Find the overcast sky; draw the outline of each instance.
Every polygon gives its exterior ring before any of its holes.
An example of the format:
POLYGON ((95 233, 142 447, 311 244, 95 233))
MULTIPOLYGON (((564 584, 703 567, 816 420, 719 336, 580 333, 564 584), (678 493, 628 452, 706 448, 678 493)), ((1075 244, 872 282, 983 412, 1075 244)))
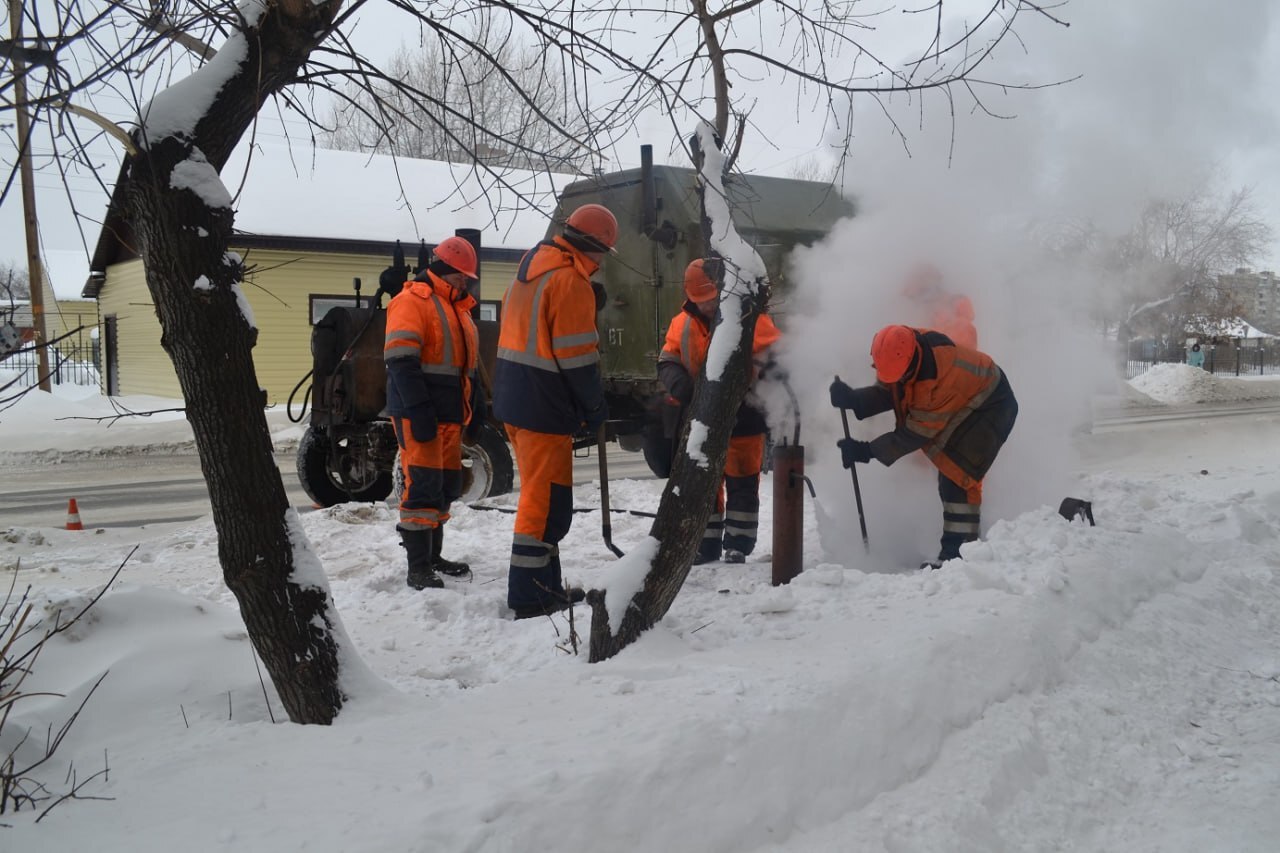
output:
MULTIPOLYGON (((919 210, 995 224, 1002 215, 1012 224, 1034 217, 1071 216, 1121 228, 1153 194, 1178 195, 1217 167, 1224 186, 1252 185, 1261 213, 1280 226, 1280 152, 1275 144, 1280 109, 1269 88, 1280 75, 1280 29, 1274 2, 1239 0, 1216 6, 1190 0, 1072 0, 1055 13, 1072 24, 1068 29, 1040 23, 1024 28, 1025 53, 1012 42, 985 76, 1006 81, 1044 83, 1083 75, 1071 84, 1033 92, 986 92, 986 106, 1012 120, 991 119, 961 97, 954 127, 941 98, 893 101, 906 141, 892 133, 878 106, 868 99, 856 104, 855 133, 844 188, 870 207, 911 197, 919 210)), ((784 175, 815 156, 826 162, 842 135, 820 124, 812 101, 790 89, 779 92, 760 83, 738 81, 736 91, 758 90, 761 99, 752 118, 759 131, 748 138, 740 165, 744 170, 784 175)), ((36 177, 45 252, 84 251, 62 187, 52 171, 36 177)), ((636 166, 640 142, 651 142, 660 161, 674 149, 669 120, 656 115, 639 129, 633 144, 623 143, 614 151, 618 166, 636 166)), ((19 194, 13 191, 0 210, 0 261, 25 258, 19 194)), ((400 45, 381 24, 386 4, 375 3, 356 31, 358 41, 372 57, 400 45)), ((912 55, 897 19, 888 14, 876 20, 881 32, 866 38, 884 57, 906 59, 912 55)), ((73 177, 70 194, 87 217, 101 218, 106 200, 88 176, 73 177)), ((77 293, 84 279, 69 272, 56 284, 60 294, 77 293)), ((1280 249, 1273 249, 1258 267, 1280 267, 1280 249)), ((93 222, 86 222, 85 233, 90 250, 98 234, 93 222)), ((268 141, 281 139, 280 131, 266 126, 259 131, 268 141)), ((110 152, 104 170, 109 181, 116 174, 110 152)), ((402 39, 413 40, 413 31, 401 29, 402 39)))

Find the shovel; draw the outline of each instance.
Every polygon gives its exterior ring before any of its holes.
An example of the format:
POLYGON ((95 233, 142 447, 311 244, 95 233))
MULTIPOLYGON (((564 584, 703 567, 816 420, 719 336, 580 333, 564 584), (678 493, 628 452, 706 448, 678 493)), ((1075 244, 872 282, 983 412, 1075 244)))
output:
POLYGON ((597 438, 602 516, 602 535, 604 542, 611 552, 621 558, 625 553, 612 543, 608 484, 609 485, 606 448, 607 442, 607 422, 600 425, 597 438))
MULTIPOLYGON (((858 479, 855 465, 850 466, 853 487, 859 519, 861 536, 865 551, 869 554, 869 541, 858 479)), ((846 409, 840 408, 845 439, 850 439, 851 437, 846 409)), ((836 381, 840 381, 837 374, 836 381)))

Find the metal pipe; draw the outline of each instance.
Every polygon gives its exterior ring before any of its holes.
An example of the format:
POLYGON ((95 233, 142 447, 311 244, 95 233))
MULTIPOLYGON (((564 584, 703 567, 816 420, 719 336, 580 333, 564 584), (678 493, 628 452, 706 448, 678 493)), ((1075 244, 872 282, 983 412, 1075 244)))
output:
POLYGON ((785 443, 773 447, 773 502, 772 584, 776 586, 788 583, 803 570, 803 515, 805 478, 804 471, 804 447, 797 445, 789 445, 785 443))
POLYGON ((657 224, 656 195, 653 172, 653 165, 652 146, 644 143, 641 147, 642 226, 642 232, 647 236, 651 235, 655 229, 657 224))
POLYGON ((459 228, 455 230, 455 235, 461 237, 469 242, 475 251, 477 260, 476 272, 477 278, 468 282, 468 291, 477 303, 472 309, 472 316, 477 322, 480 318, 481 282, 483 273, 481 259, 481 230, 472 228, 459 228))

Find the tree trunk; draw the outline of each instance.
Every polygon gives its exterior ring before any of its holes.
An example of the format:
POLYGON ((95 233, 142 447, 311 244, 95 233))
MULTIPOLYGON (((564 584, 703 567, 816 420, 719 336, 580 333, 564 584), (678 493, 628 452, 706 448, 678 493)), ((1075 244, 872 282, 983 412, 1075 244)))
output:
MULTIPOLYGON (((751 379, 755 322, 766 306, 768 295, 764 282, 744 282, 735 278, 735 293, 746 291, 740 298, 722 298, 713 337, 739 323, 740 338, 720 377, 708 380, 705 361, 690 408, 692 413, 680 436, 679 449, 650 534, 660 545, 641 590, 630 601, 616 635, 612 632, 602 590, 592 590, 586 599, 592 607, 589 662, 599 662, 617 654, 660 620, 669 609, 687 577, 721 485, 731 432, 751 379), (706 436, 700 447, 703 463, 689 456, 689 435, 694 421, 706 426, 706 436), (737 310, 738 316, 725 319, 724 310, 737 310)), ((698 184, 702 207, 702 232, 709 239, 713 232, 706 211, 707 180, 698 184)), ((703 165, 696 133, 693 139, 695 160, 701 172, 703 165)), ((714 224, 723 233, 736 233, 731 222, 714 224)), ((714 191, 723 194, 720 180, 712 180, 714 191)), ((726 281, 717 282, 723 295, 726 281)))
POLYGON ((742 333, 738 353, 731 359, 721 380, 708 382, 704 372, 696 388, 688 421, 680 438, 679 447, 650 535, 661 543, 644 584, 627 609, 617 634, 612 633, 602 590, 591 590, 586 600, 593 606, 588 659, 594 663, 610 658, 635 641, 666 614, 687 577, 721 484, 731 431, 749 384, 752 340, 760 306, 743 299, 742 333), (706 462, 697 462, 688 455, 688 437, 692 421, 707 425, 707 435, 700 448, 706 462))
POLYGON ((337 618, 325 587, 297 575, 296 526, 274 458, 252 356, 257 334, 241 307, 242 261, 229 252, 233 212, 204 193, 172 185, 176 166, 221 168, 266 98, 292 80, 310 52, 329 31, 338 3, 316 5, 283 0, 269 5, 256 31, 247 33, 248 55, 234 75, 220 84, 212 104, 190 133, 176 132, 157 138, 144 123, 134 135, 139 145, 122 174, 124 200, 162 331, 162 345, 174 363, 210 496, 225 581, 237 599, 249 635, 294 723, 331 723, 343 705, 339 674, 337 618))

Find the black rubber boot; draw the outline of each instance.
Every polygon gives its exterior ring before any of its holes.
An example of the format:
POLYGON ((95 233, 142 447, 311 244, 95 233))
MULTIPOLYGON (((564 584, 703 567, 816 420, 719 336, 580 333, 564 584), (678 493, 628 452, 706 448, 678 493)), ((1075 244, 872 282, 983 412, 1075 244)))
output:
POLYGON ((516 620, 551 615, 585 599, 585 591, 575 587, 566 588, 563 584, 558 554, 551 554, 546 565, 538 568, 512 567, 509 579, 508 606, 514 611, 516 620))
POLYGON ((416 590, 428 588, 441 588, 445 585, 433 568, 432 557, 433 543, 435 531, 431 529, 415 530, 398 529, 403 545, 406 551, 408 567, 406 582, 408 586, 416 590))
POLYGON ((432 551, 432 561, 434 570, 442 574, 457 577, 466 577, 471 575, 471 570, 469 564, 465 562, 449 560, 441 556, 444 526, 440 525, 434 532, 432 551))

